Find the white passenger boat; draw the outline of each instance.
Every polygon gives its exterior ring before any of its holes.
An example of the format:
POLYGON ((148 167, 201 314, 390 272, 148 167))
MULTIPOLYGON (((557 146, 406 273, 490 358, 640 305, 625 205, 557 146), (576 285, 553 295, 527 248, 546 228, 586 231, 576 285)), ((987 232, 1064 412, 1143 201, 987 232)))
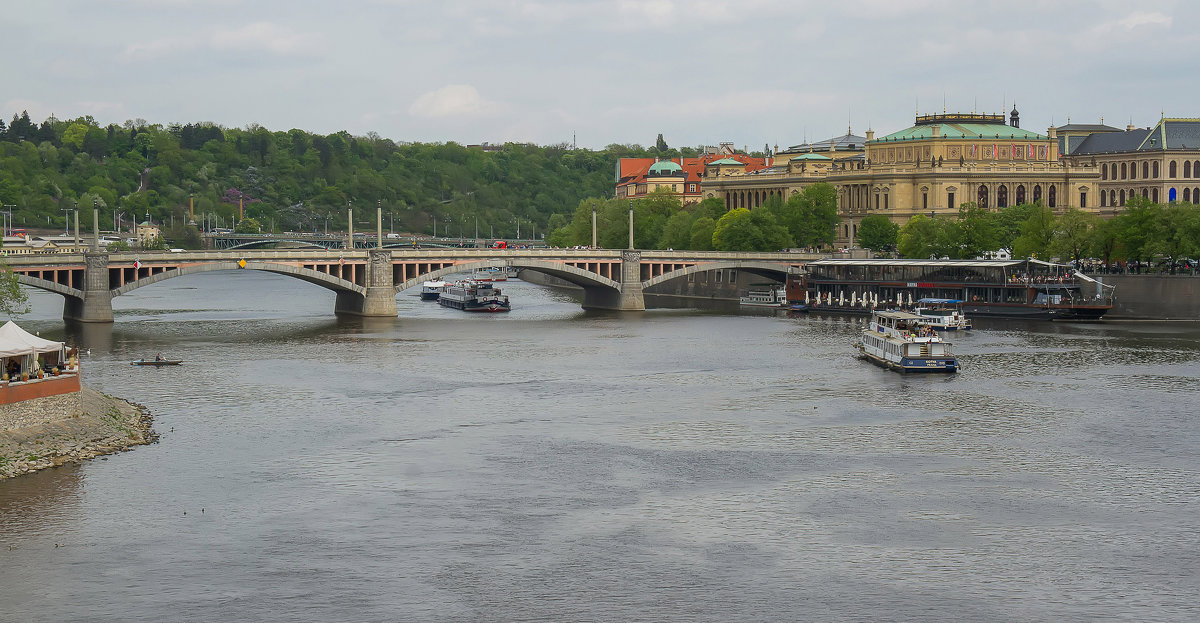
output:
POLYGON ((434 281, 426 281, 422 284, 421 295, 420 294, 422 300, 437 300, 439 297, 443 289, 448 283, 439 279, 434 281))
POLYGON ((503 268, 481 268, 472 272, 470 279, 477 282, 501 282, 508 280, 508 271, 503 268))
POLYGON ((937 330, 949 331, 962 330, 972 330, 971 322, 965 315, 962 308, 964 301, 956 299, 934 298, 923 298, 918 300, 912 309, 912 313, 922 316, 927 324, 937 330))
POLYGON ((902 372, 957 372, 959 367, 957 360, 953 354, 950 343, 945 341, 926 322, 923 316, 903 311, 873 311, 869 325, 862 330, 858 345, 862 357, 878 365, 902 372))
POLYGON ((745 296, 740 297, 740 304, 746 306, 773 307, 784 307, 788 304, 785 288, 773 285, 767 286, 751 286, 745 296))

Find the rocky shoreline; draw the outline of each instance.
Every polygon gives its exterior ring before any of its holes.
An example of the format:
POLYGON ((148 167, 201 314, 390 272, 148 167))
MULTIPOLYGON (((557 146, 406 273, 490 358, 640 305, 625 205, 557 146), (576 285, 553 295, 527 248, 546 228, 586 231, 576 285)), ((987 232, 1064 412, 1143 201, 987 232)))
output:
POLYGON ((21 428, 0 431, 0 479, 7 478, 100 456, 128 450, 135 446, 149 444, 157 440, 157 434, 152 431, 152 416, 144 406, 119 399, 85 387, 82 391, 82 415, 21 428))

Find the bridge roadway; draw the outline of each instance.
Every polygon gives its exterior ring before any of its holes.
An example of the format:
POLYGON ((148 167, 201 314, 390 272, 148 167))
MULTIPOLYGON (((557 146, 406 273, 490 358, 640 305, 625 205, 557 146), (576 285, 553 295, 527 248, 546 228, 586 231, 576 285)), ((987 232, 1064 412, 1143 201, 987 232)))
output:
POLYGON ((12 257, 6 259, 21 284, 64 295, 64 320, 84 322, 113 322, 112 299, 135 289, 179 276, 218 270, 259 270, 294 277, 335 291, 335 313, 385 317, 398 315, 395 294, 428 280, 484 268, 511 268, 541 272, 580 286, 584 291, 584 309, 645 310, 643 291, 652 286, 700 272, 724 269, 735 269, 783 281, 787 274, 798 271, 817 255, 790 253, 540 249, 391 249, 351 250, 296 249, 119 253, 96 252, 12 257))

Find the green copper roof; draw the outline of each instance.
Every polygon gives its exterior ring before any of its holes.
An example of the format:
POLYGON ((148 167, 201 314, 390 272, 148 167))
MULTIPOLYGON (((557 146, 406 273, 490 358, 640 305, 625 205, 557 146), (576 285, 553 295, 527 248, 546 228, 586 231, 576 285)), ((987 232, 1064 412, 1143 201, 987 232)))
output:
POLYGON ((740 162, 736 160, 729 158, 725 158, 708 163, 711 165, 738 165, 745 166, 745 163, 740 162))
POLYGON ((794 157, 790 159, 791 161, 800 160, 828 161, 833 159, 826 156, 814 153, 808 153, 798 156, 794 157))
POLYGON ((1043 135, 1027 130, 1002 124, 966 123, 919 124, 873 141, 875 143, 927 139, 933 138, 933 128, 938 127, 940 131, 940 138, 956 139, 991 139, 995 140, 1014 139, 1047 139, 1043 135))
POLYGON ((650 174, 666 175, 669 174, 682 172, 682 168, 678 163, 667 160, 654 163, 649 169, 650 174))

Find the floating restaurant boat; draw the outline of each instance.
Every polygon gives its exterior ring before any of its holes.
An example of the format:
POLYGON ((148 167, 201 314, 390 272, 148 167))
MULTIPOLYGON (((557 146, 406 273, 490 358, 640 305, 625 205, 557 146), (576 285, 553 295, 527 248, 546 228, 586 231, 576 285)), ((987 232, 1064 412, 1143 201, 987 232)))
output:
POLYGON ((1072 266, 1035 260, 921 260, 887 259, 854 260, 824 259, 807 263, 806 274, 789 278, 789 290, 804 292, 804 301, 814 311, 868 313, 874 309, 909 306, 918 300, 928 298, 961 300, 965 315, 1037 319, 1098 320, 1113 307, 1113 287, 1075 271, 1072 266))
POLYGON ((870 324, 862 331, 857 345, 862 357, 880 366, 902 372, 957 372, 959 367, 957 360, 953 354, 950 343, 941 339, 937 332, 926 324, 923 316, 903 311, 877 311, 872 313, 870 324))
POLYGON ((922 298, 917 301, 911 312, 924 318, 926 323, 936 330, 950 331, 961 330, 971 330, 972 326, 969 318, 962 311, 962 300, 954 299, 922 298))
POLYGON ((744 306, 775 307, 781 307, 786 306, 788 302, 786 294, 786 290, 782 287, 771 284, 752 284, 750 288, 745 296, 740 297, 740 304, 744 306))
POLYGON ((434 281, 425 281, 422 285, 421 293, 420 294, 421 300, 437 300, 443 289, 447 284, 447 282, 440 280, 434 281))
POLYGON ((472 280, 465 280, 446 284, 437 300, 440 305, 466 311, 479 312, 505 312, 510 311, 510 303, 507 295, 503 295, 500 290, 494 287, 491 283, 479 282, 472 280))

